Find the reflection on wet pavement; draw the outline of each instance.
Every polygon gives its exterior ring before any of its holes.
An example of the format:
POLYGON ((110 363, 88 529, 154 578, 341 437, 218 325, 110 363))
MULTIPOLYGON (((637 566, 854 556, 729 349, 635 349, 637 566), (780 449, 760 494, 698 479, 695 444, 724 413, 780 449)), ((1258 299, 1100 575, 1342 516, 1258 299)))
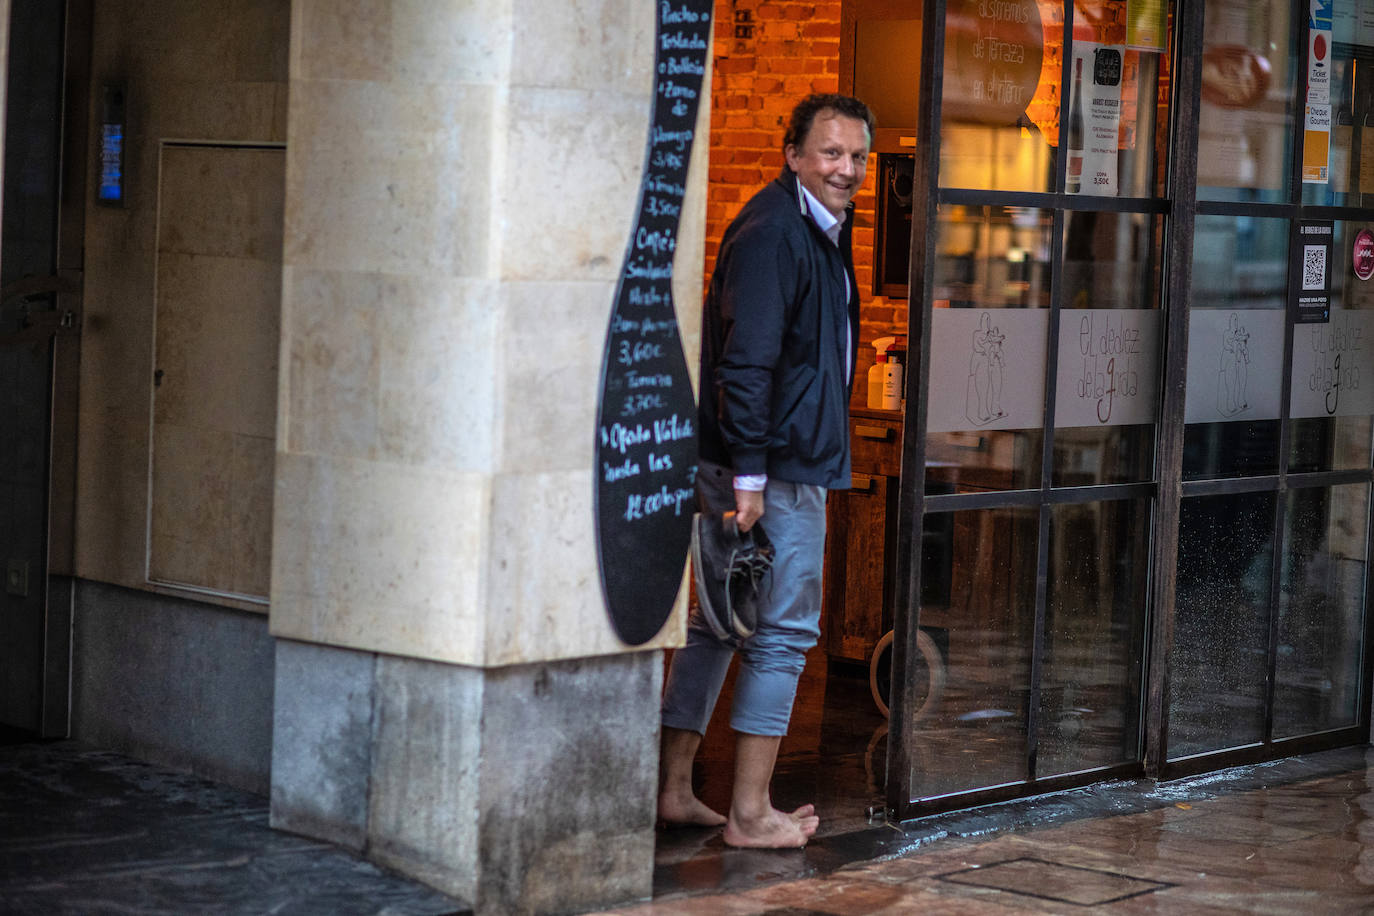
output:
POLYGON ((616 911, 631 916, 707 914, 1062 913, 1109 906, 1112 913, 1242 914, 1374 913, 1374 749, 1349 747, 1167 783, 1127 780, 912 822, 905 831, 873 828, 819 838, 802 852, 741 854, 722 848, 718 836, 698 836, 696 852, 674 863, 661 856, 655 902, 616 911))

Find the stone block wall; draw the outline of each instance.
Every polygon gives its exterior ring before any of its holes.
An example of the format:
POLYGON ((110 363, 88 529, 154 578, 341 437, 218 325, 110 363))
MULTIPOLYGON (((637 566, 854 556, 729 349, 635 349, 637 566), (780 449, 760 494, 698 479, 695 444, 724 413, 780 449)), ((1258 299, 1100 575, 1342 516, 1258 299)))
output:
MULTIPOLYGON (((272 580, 272 632, 279 637, 458 664, 494 666, 619 653, 627 648, 611 630, 601 590, 594 537, 593 450, 604 343, 640 183, 653 84, 654 6, 605 0, 553 5, 491 0, 451 5, 354 5, 298 0, 293 9, 283 271, 282 336, 272 580)), ((689 363, 696 363, 704 169, 690 177, 676 268, 691 284, 674 295, 689 363)), ((673 617, 650 648, 680 643, 686 592, 673 617)))

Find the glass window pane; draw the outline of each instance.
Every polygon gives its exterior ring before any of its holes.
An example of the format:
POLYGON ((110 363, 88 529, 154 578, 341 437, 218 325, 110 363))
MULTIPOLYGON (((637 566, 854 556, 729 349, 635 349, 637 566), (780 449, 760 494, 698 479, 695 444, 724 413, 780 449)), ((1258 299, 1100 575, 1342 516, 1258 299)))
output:
POLYGON ((1045 362, 1048 327, 1050 212, 1026 208, 941 206, 938 231, 928 409, 927 492, 961 492, 1039 487, 1043 436, 1045 362))
MULTIPOLYGON (((1074 37, 1069 79, 1069 117, 1065 143, 1067 154, 1065 190, 1071 194, 1119 197, 1146 197, 1163 193, 1163 163, 1167 161, 1168 92, 1160 93, 1160 82, 1169 83, 1165 4, 1128 4, 1127 0, 1078 0, 1074 6, 1074 37)), ((1058 110, 1054 110, 1052 122, 1041 126, 1054 145, 1058 110)))
POLYGON ((949 605, 922 604, 919 625, 944 655, 945 679, 938 699, 929 705, 932 711, 914 725, 913 797, 927 797, 1027 779, 1026 729, 1030 684, 1030 655, 1035 614, 1038 511, 1028 507, 948 513, 949 544, 937 545, 924 538, 924 552, 947 550, 951 565, 949 605))
POLYGON ((1054 486, 1074 486, 1129 482, 1149 479, 1153 472, 1154 439, 1162 339, 1159 308, 1161 220, 1146 214, 1071 212, 1066 215, 1062 283, 1064 308, 1060 315, 1055 399, 1054 486))
POLYGON ((1037 777, 1077 771, 1139 759, 1142 669, 1149 562, 1150 503, 1140 499, 1053 507, 1051 514, 1049 587, 1041 697, 1037 777))
POLYGON ((1374 222, 1335 221, 1333 227, 1333 255, 1330 267, 1331 307, 1329 322, 1295 325, 1290 406, 1291 425, 1290 472, 1367 468, 1370 463, 1374 408, 1374 222))
MULTIPOLYGON (((946 187, 1032 191, 1053 191, 1057 152, 1059 148, 1065 17, 1062 3, 1007 0, 994 4, 973 0, 948 0, 943 89, 940 185, 946 187)), ((1064 138, 1069 150, 1067 191, 1104 196, 1147 196, 1162 194, 1168 118, 1168 93, 1159 90, 1169 82, 1166 3, 1130 5, 1126 0, 1082 0, 1075 4, 1074 60, 1070 60, 1070 122, 1064 138)))
POLYGON ((1291 444, 1289 471, 1296 473, 1329 470, 1353 469, 1368 465, 1371 460, 1371 432, 1373 425, 1369 416, 1348 417, 1295 418, 1291 425, 1291 444))
POLYGON ((1288 496, 1281 590, 1274 723, 1275 737, 1288 737, 1356 724, 1359 706, 1367 533, 1368 485, 1293 490, 1288 496))
POLYGON ((1259 742, 1263 737, 1268 656, 1275 496, 1274 492, 1184 499, 1181 505, 1175 619, 1168 696, 1168 754, 1171 759, 1259 742))
POLYGON ((1246 200, 1278 202, 1289 200, 1291 151, 1295 125, 1292 101, 1298 62, 1291 4, 1255 3, 1250 0, 1209 0, 1205 5, 1204 40, 1198 158, 1198 198, 1203 199, 1246 200))
POLYGON ((948 0, 943 80, 940 185, 946 187, 1034 191, 1051 191, 1053 133, 1047 134, 1042 126, 1057 128, 1063 37, 1063 9, 1053 2, 1042 5, 1033 0, 1000 0, 995 5, 977 0, 948 0))
POLYGON ((1280 219, 1199 215, 1196 220, 1188 344, 1183 472, 1185 479, 1277 473, 1278 445, 1287 296, 1289 221, 1280 219))

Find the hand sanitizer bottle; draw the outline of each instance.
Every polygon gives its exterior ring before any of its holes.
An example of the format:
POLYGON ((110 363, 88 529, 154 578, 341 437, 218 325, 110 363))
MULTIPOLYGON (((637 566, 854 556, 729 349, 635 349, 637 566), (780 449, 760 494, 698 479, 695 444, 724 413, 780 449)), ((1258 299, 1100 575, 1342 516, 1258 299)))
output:
POLYGON ((868 383, 867 406, 872 409, 878 409, 883 408, 885 383, 885 370, 887 366, 887 352, 879 352, 876 357, 877 361, 868 371, 868 383))

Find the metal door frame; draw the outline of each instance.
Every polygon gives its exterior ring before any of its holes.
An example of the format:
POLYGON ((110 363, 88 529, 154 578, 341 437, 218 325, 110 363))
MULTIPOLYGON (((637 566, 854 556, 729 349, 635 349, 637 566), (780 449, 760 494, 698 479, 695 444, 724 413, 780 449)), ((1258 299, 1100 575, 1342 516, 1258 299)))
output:
MULTIPOLYGON (((887 817, 895 821, 1123 776, 1168 778, 1367 740, 1371 711, 1370 683, 1374 633, 1366 615, 1360 706, 1356 726, 1276 742, 1272 738, 1273 666, 1277 645, 1277 612, 1271 613, 1265 739, 1264 743, 1170 762, 1167 751, 1169 662, 1174 632, 1180 509, 1186 495, 1266 489, 1279 494, 1274 531, 1281 532, 1283 495, 1288 491, 1288 372, 1284 379, 1279 476, 1183 482, 1184 411, 1194 227, 1197 213, 1253 212, 1252 206, 1196 201, 1204 0, 1173 0, 1171 115, 1165 195, 1155 200, 1071 197, 1062 193, 942 191, 938 182, 946 0, 924 0, 917 148, 913 181, 914 210, 910 257, 908 334, 915 363, 909 372, 899 491, 891 703, 886 789, 887 817), (1021 205, 1053 211, 1050 283, 1055 292, 1049 320, 1041 487, 1031 490, 963 496, 926 495, 924 473, 928 382, 938 206, 942 203, 1021 205), (1027 780, 913 802, 912 777, 914 730, 894 723, 910 723, 920 693, 911 678, 919 655, 920 531, 927 509, 950 508, 956 499, 960 508, 1035 506, 1040 510, 1035 631, 1031 654, 1031 690, 1027 720, 1027 780), (1162 325, 1165 339, 1153 480, 1144 483, 1080 488, 1073 493, 1052 490, 1053 399, 1064 213, 1069 209, 1150 213, 1164 220, 1162 325), (1048 509, 1057 504, 1098 500, 1107 495, 1153 498, 1151 565, 1146 613, 1141 760, 1080 774, 1036 779, 1034 768, 1047 579, 1048 509)), ((1295 120, 1291 203, 1258 207, 1268 216, 1350 219, 1359 208, 1304 206, 1301 202, 1301 125, 1295 120)), ((1293 483, 1315 486, 1374 481, 1372 469, 1294 475, 1293 483)), ((1301 94, 1307 17, 1293 2, 1291 14, 1300 20, 1299 69, 1294 92, 1301 94)), ((1068 48, 1073 31, 1073 3, 1067 2, 1063 28, 1068 48)), ((1365 569, 1374 561, 1374 526, 1370 525, 1365 569)), ((1270 602, 1277 601, 1279 559, 1276 555, 1270 602)), ((1056 189, 1062 187, 1066 157, 1058 156, 1056 189)), ((1061 85, 1067 85, 1072 55, 1064 54, 1061 85)), ((1068 93, 1060 93, 1061 123, 1066 123, 1068 93)), ((1291 355, 1293 332, 1287 321, 1285 356, 1291 355)))

